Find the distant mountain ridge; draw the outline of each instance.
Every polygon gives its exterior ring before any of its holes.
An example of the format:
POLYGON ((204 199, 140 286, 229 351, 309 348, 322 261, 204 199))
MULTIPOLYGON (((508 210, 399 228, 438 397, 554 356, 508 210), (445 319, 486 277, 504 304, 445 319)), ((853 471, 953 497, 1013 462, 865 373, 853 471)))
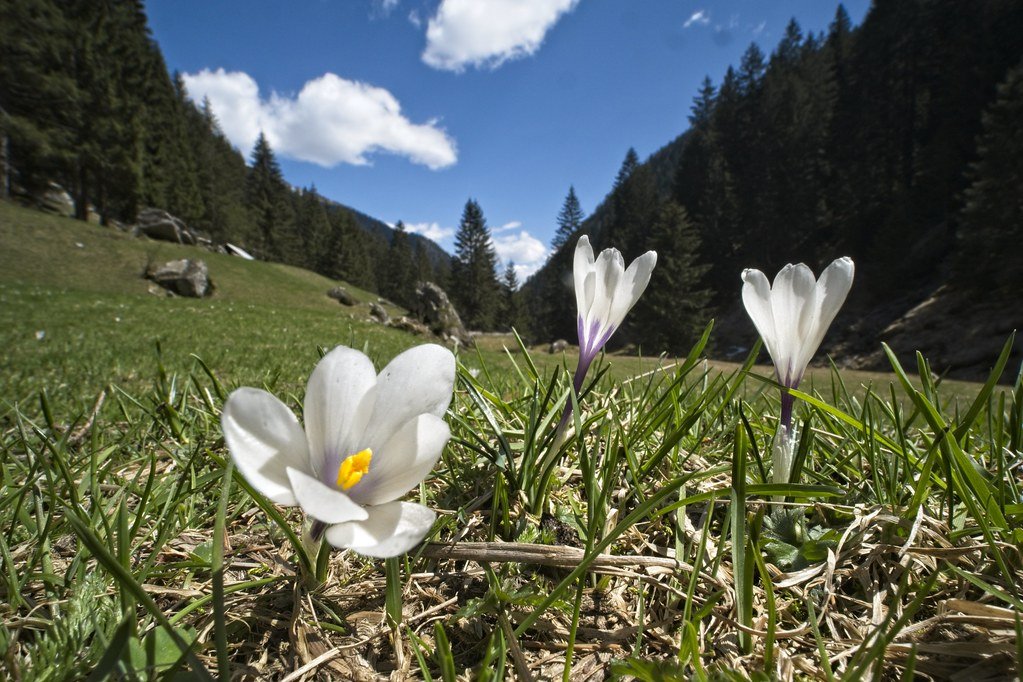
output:
MULTIPOLYGON (((396 230, 385 222, 364 213, 356 209, 336 201, 324 198, 324 203, 329 206, 346 210, 352 215, 359 227, 371 234, 383 237, 390 245, 393 241, 396 230)), ((407 232, 408 238, 415 249, 423 248, 432 265, 436 267, 442 263, 449 263, 452 256, 435 242, 419 234, 407 232)))

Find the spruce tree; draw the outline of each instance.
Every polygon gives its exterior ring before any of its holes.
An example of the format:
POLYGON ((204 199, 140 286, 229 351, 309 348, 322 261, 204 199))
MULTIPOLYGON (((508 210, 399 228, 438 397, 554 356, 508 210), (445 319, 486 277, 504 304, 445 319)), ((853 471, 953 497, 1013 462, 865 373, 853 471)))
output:
POLYGON ((613 246, 619 249, 628 262, 646 250, 646 237, 660 200, 654 176, 650 166, 643 164, 631 171, 612 193, 612 219, 606 233, 608 238, 603 243, 604 247, 613 246))
POLYGON ((264 134, 260 133, 252 152, 251 163, 246 183, 246 202, 254 223, 254 234, 257 252, 265 259, 288 262, 297 254, 293 230, 294 217, 289 192, 274 154, 264 134))
POLYGON ((380 282, 380 293, 398 305, 409 308, 412 303, 415 285, 416 267, 413 258, 408 234, 403 222, 399 220, 395 226, 388 252, 386 264, 386 281, 380 282))
POLYGON ((997 98, 983 116, 983 131, 977 143, 978 159, 970 172, 971 183, 965 193, 966 205, 962 212, 959 238, 963 247, 958 262, 961 279, 975 288, 1003 286, 1014 292, 1015 301, 1019 298, 1018 284, 1023 280, 1023 259, 1020 255, 1020 245, 1023 241, 1023 137, 1020 133, 1020 123, 1023 119, 1023 61, 1016 68, 1012 69, 998 89, 997 98), (989 267, 978 267, 978 263, 990 263, 989 267))
POLYGON ((500 304, 496 267, 497 260, 490 234, 479 204, 470 198, 465 206, 455 241, 455 257, 452 264, 452 294, 463 321, 472 329, 487 330, 492 329, 500 304))
POLYGON ((502 300, 499 327, 506 330, 514 329, 521 332, 523 311, 518 279, 514 262, 508 261, 501 280, 501 294, 502 300))
POLYGON ((571 186, 557 217, 557 228, 551 243, 552 251, 558 251, 580 229, 584 216, 580 203, 574 190, 574 186, 571 186))
POLYGON ((688 219, 684 209, 673 201, 667 201, 660 207, 651 226, 648 246, 658 252, 658 261, 649 285, 634 311, 636 335, 642 342, 644 353, 654 354, 666 351, 678 354, 685 353, 709 320, 708 308, 711 292, 704 286, 702 279, 708 268, 699 261, 700 234, 688 219))
POLYGON ((295 225, 300 244, 300 257, 298 265, 323 274, 328 274, 331 268, 329 246, 332 229, 322 198, 314 186, 304 190, 296 202, 295 225))

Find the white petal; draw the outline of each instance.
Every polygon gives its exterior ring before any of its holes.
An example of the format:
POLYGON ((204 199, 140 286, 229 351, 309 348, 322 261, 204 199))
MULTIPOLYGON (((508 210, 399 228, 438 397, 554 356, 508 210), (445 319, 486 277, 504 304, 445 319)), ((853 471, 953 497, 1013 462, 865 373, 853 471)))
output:
POLYGON ((335 478, 340 459, 363 449, 354 440, 364 429, 364 424, 359 422, 358 408, 376 381, 376 373, 371 361, 362 353, 340 345, 322 358, 309 378, 304 404, 304 416, 312 467, 305 468, 322 480, 329 482, 335 478))
POLYGON ((588 310, 593 300, 593 286, 594 279, 591 275, 594 271, 594 260, 593 251, 587 235, 583 235, 578 238, 574 254, 573 271, 577 309, 580 316, 584 316, 588 310))
POLYGON ((368 507, 369 518, 364 521, 353 521, 329 527, 324 535, 332 546, 349 548, 361 554, 373 557, 386 558, 397 556, 406 552, 416 546, 430 530, 436 517, 435 512, 419 504, 403 502, 391 502, 386 504, 368 507))
POLYGON ((292 506, 296 503, 286 471, 288 467, 304 470, 310 469, 306 436, 292 411, 278 399, 266 391, 252 388, 241 388, 231 393, 223 407, 221 421, 225 439, 233 460, 248 483, 273 502, 285 506, 292 506))
POLYGON ((609 323, 616 328, 620 326, 628 312, 637 302, 648 285, 657 260, 657 254, 653 251, 648 251, 634 260, 625 272, 615 291, 609 313, 609 323))
POLYGON ((591 323, 595 320, 600 321, 602 327, 610 326, 610 314, 612 299, 624 274, 624 261, 620 252, 612 247, 602 251, 597 258, 595 264, 596 273, 593 300, 586 319, 591 323))
POLYGON ((450 437, 449 426, 439 417, 432 414, 422 414, 408 422, 393 435, 380 449, 373 452, 369 472, 347 492, 357 502, 364 505, 378 505, 397 499, 424 480, 434 467, 450 437))
POLYGON ((305 513, 315 519, 330 524, 366 519, 368 515, 365 509, 344 493, 326 485, 318 479, 296 469, 288 467, 287 472, 295 497, 305 513))
POLYGON ((771 302, 772 291, 769 282, 764 273, 756 269, 745 269, 742 274, 743 283, 742 296, 744 305, 758 332, 762 338, 769 354, 777 366, 779 358, 776 354, 777 338, 773 310, 771 302))
POLYGON ((370 447, 376 453, 403 425, 421 414, 431 414, 442 417, 451 401, 455 375, 455 358, 447 348, 434 344, 424 344, 410 349, 395 357, 379 374, 374 395, 366 397, 373 400, 373 409, 355 451, 370 447))
POLYGON ((796 361, 797 366, 806 367, 818 349, 831 324, 845 300, 851 287, 854 274, 854 266, 852 260, 847 257, 843 257, 832 262, 822 273, 815 286, 814 307, 806 313, 811 317, 812 322, 804 337, 799 356, 796 361))
POLYGON ((816 281, 812 272, 804 263, 794 265, 786 265, 777 275, 772 286, 771 299, 776 336, 776 352, 774 356, 776 371, 783 382, 790 383, 798 379, 805 369, 805 364, 799 364, 805 342, 811 328, 816 292, 816 281))

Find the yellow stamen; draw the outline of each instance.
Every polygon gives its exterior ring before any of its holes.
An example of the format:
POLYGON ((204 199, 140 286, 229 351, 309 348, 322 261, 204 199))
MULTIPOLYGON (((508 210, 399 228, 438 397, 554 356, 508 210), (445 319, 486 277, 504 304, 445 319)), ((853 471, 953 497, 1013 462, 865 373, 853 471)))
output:
POLYGON ((372 450, 367 448, 344 459, 341 463, 337 478, 337 484, 340 489, 346 491, 358 483, 365 474, 369 472, 369 467, 372 456, 372 450))

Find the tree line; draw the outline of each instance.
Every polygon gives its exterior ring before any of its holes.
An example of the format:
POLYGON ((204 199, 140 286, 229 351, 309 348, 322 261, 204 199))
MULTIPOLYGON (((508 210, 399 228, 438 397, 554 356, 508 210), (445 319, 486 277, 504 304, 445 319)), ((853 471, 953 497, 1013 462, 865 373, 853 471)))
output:
POLYGON ((261 134, 251 152, 249 164, 225 137, 207 101, 196 106, 188 97, 182 77, 169 74, 161 52, 151 36, 142 0, 20 0, 0 3, 0 138, 2 142, 3 192, 39 197, 55 183, 71 193, 76 218, 87 219, 93 211, 103 224, 133 222, 139 210, 150 206, 165 209, 218 243, 234 242, 260 258, 304 267, 379 293, 402 305, 410 305, 415 282, 424 279, 448 283, 450 260, 425 240, 399 229, 378 234, 362 228, 350 210, 320 197, 315 188, 297 189, 287 185, 267 138, 261 134))
MULTIPOLYGON (((825 34, 805 34, 793 19, 770 56, 752 43, 737 67, 729 67, 717 85, 708 76, 693 101, 686 132, 642 164, 630 149, 606 199, 580 226, 598 247, 617 246, 628 260, 653 247, 661 256, 647 293, 639 303, 623 338, 653 350, 684 351, 711 316, 729 312, 737 303, 739 273, 747 266, 773 272, 787 262, 803 261, 818 268, 840 254, 857 260, 857 285, 849 308, 852 313, 886 305, 896 292, 924 289, 945 281, 1013 301, 1023 269, 1019 246, 1023 221, 1023 148, 1018 127, 1023 116, 1023 3, 1007 0, 964 3, 953 0, 876 0, 861 25, 855 28, 841 5, 825 34)), ((536 338, 573 337, 574 301, 564 278, 570 270, 574 235, 557 233, 549 263, 523 286, 536 338)))

